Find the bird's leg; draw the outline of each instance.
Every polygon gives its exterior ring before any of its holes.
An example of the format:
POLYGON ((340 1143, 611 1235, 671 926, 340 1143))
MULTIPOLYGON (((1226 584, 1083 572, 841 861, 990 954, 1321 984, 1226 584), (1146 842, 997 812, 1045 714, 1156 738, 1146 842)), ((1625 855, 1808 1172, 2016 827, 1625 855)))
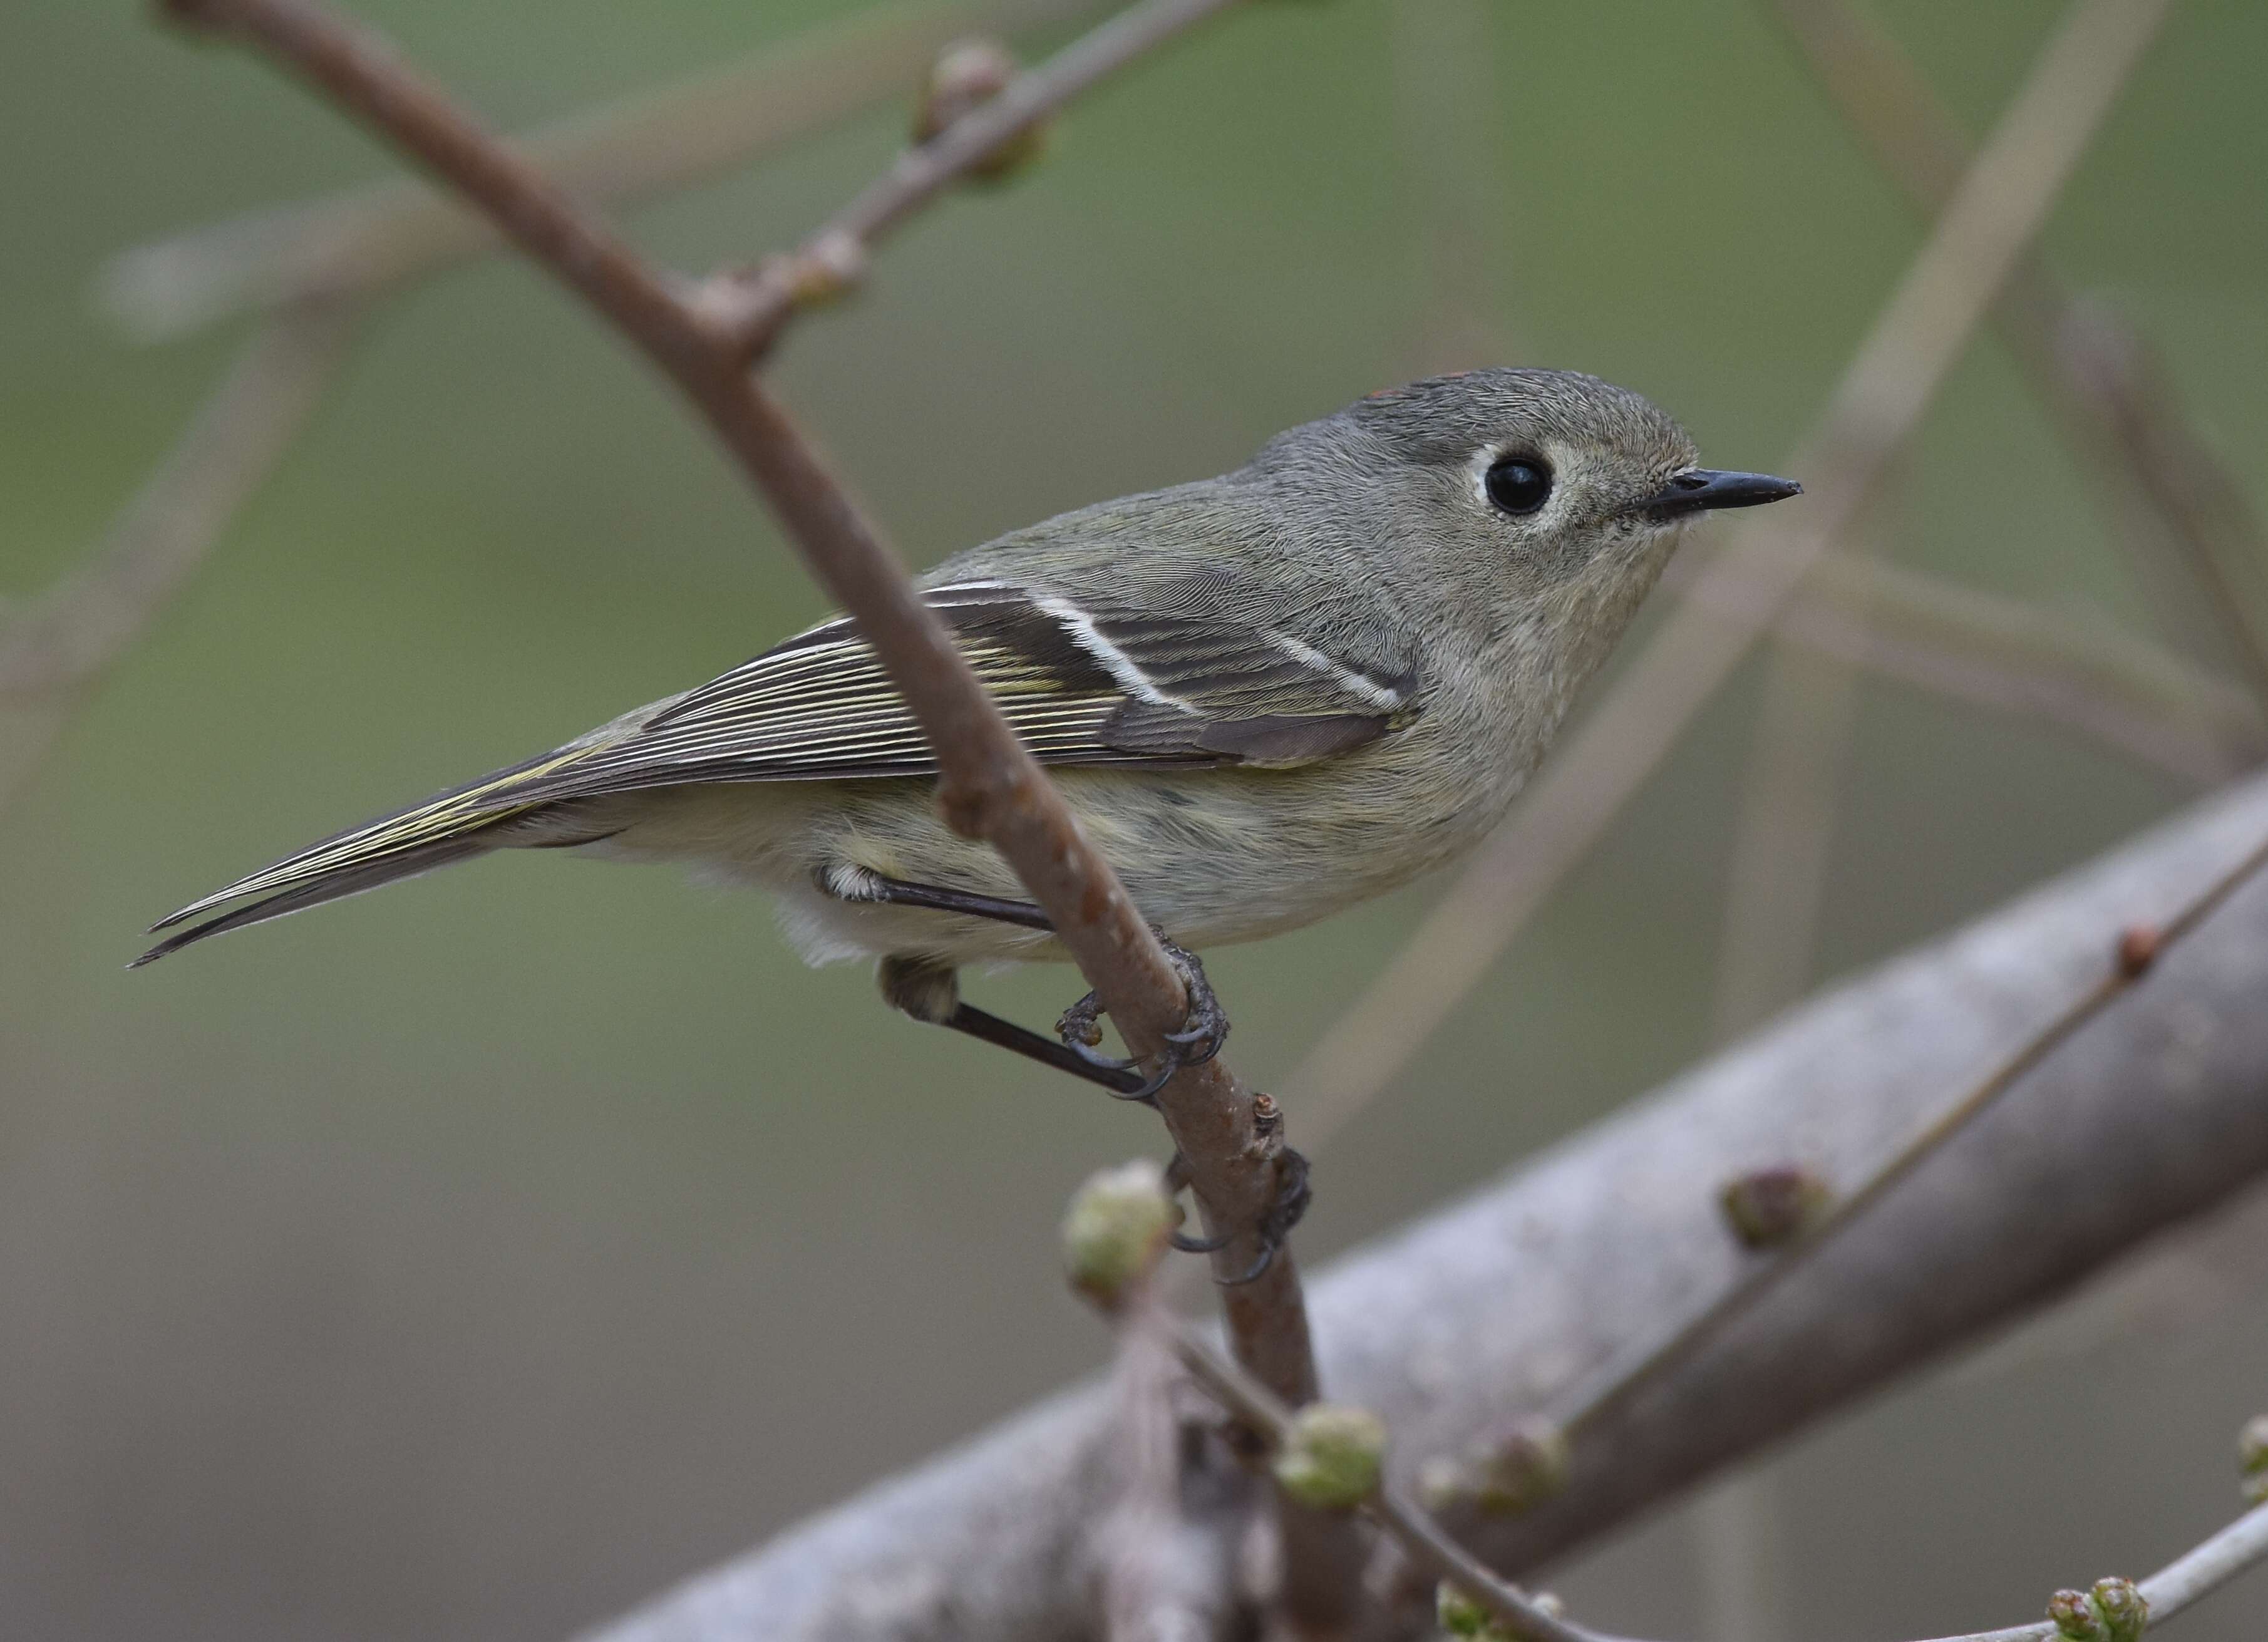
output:
POLYGON ((1059 1042, 959 1000, 956 970, 949 964, 916 954, 894 954, 882 958, 877 976, 886 1002, 913 1019, 966 1034, 1101 1086, 1116 1098, 1152 1102, 1154 1094, 1143 1092, 1145 1080, 1138 1072, 1098 1064, 1059 1042))
MULTIPOLYGON (((1211 1060, 1225 1044, 1231 1025, 1205 976, 1202 961, 1152 928, 1182 980, 1189 1000, 1182 1027, 1164 1035, 1165 1042, 1138 1093, 1126 1098, 1151 1098, 1182 1069, 1211 1060)), ((1134 1059, 1107 1057, 1096 1051, 1101 1037, 1101 1019, 1105 1012, 1097 994, 1090 991, 1064 1012, 1057 1026, 1063 1044, 1094 1068, 1123 1073, 1137 1071, 1141 1064, 1134 1059)))
POLYGON ((921 908, 969 916, 1049 932, 1054 928, 1043 911, 1032 903, 898 880, 862 870, 839 882, 831 878, 822 878, 822 887, 839 899, 921 908))
MULTIPOLYGON (((951 967, 916 955, 885 958, 880 978, 886 999, 911 1017, 961 1031, 1099 1085, 1118 1098, 1149 1103, 1179 1070, 1212 1059, 1226 1041, 1230 1024, 1207 980, 1200 959, 1156 931, 1185 987, 1189 1005, 1182 1027, 1168 1034, 1153 1065, 1145 1072, 1138 1060, 1100 1055, 1101 1004, 1092 991, 1064 1012, 1057 1042, 960 1001, 951 967)), ((891 878, 860 867, 820 873, 821 889, 842 901, 924 908, 1049 931, 1053 928, 1042 909, 1026 902, 891 878)))

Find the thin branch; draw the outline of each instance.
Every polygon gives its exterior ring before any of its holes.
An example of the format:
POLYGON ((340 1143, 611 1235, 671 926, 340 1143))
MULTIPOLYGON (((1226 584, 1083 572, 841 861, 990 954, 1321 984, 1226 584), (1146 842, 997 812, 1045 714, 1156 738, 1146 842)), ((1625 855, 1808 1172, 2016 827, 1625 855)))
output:
POLYGON ((1609 1364, 1564 1399, 1569 1411, 1558 1421, 1572 1437, 1617 1417, 1715 1341, 2080 1030, 2153 970, 2166 952, 2194 931, 2268 864, 2268 842, 2262 842, 2187 902, 2169 919, 2156 927, 2135 926, 2106 945, 2113 948, 2102 974, 1890 1156, 1858 1189, 1841 1197, 1775 1253, 1708 1301, 1705 1308, 1631 1366, 1609 1364))
MULTIPOLYGON (((1858 1180, 1993 1059, 2095 979, 2104 933, 2174 906, 2268 834, 2268 774, 2256 775, 1964 928, 1884 961, 1539 1155, 1336 1262, 1310 1289, 1332 1397, 1376 1412, 1392 1432, 1391 1473, 1410 1481, 1552 1400, 1588 1364, 1616 1359, 1738 1278, 1751 1260, 1726 1232, 1714 1187, 1800 1145, 1802 1160, 1826 1179, 1858 1180)), ((1428 1508, 1494 1569, 1522 1581, 1650 1512, 1722 1465, 1773 1444, 2055 1301, 2123 1255, 2268 1179, 2268 1134, 2259 1100, 2268 1062, 2268 883, 2256 882, 2167 956, 2158 976, 2104 1015, 1660 1393, 1573 1448, 1562 1491, 1520 1515, 1428 1508)), ((1089 1528, 1109 1501, 1113 1404, 1106 1387, 1069 1387, 681 1583, 593 1632, 606 1642, 828 1642, 886 1630, 911 1642, 973 1635, 1041 1638, 1086 1634, 1094 1626, 1089 1528)), ((1419 1585, 1373 1568, 1371 1587, 1395 1603, 1362 1631, 1377 1642, 1436 1636, 1419 1585)), ((1500 1080, 1481 1079, 1476 1097, 1502 1098, 1500 1080)))
MULTIPOLYGON (((2164 1568, 2139 1583, 2148 1607, 2148 1622, 2151 1631, 2268 1558, 2268 1506, 2242 1515, 2164 1568)), ((1935 1642, 2052 1642, 2060 1635, 2053 1623, 2043 1621, 2010 1628, 1932 1639, 1935 1642)))
MULTIPOLYGON (((1381 1481, 1359 1508, 1400 1543, 1413 1563, 1439 1579, 1454 1582, 1525 1642, 1611 1642, 1615 1639, 1568 1622, 1496 1574, 1461 1545, 1400 1489, 1381 1481)), ((1221 1355, 1186 1325, 1168 1318, 1173 1347, 1189 1373, 1242 1425, 1257 1434, 1271 1454, 1285 1447, 1290 1437, 1292 1411, 1267 1388, 1221 1355)))
POLYGON ((1694 597, 1673 615, 1548 765, 1512 814, 1382 974, 1316 1046, 1296 1075, 1307 1131, 1334 1129, 1377 1094, 1479 981, 1522 924, 1617 814, 1858 515, 1961 353, 2020 251, 2033 237, 2165 17, 2171 0, 2076 0, 1839 383, 1816 433, 1788 468, 1812 489, 1810 500, 1777 512, 1709 566, 1694 597))
POLYGON ((312 415, 343 357, 354 315, 320 305, 287 312, 260 330, 196 413, 173 449, 113 525, 91 560, 0 627, 0 701, 83 689, 121 657, 203 561, 225 524, 273 468, 312 415))
POLYGON ((752 360, 766 350, 798 306, 813 295, 831 295, 864 279, 869 257, 885 235, 992 155, 1033 129, 1079 94, 1189 28, 1229 9, 1239 0, 1141 0, 1091 31, 1042 64, 1016 77, 998 93, 921 145, 902 151, 895 164, 826 222, 797 252, 711 279, 698 300, 716 328, 733 338, 742 359, 752 360))
MULTIPOLYGON (((1160 944, 868 519, 784 411, 742 365, 747 335, 718 326, 713 291, 692 298, 481 128, 375 36, 313 0, 171 0, 167 9, 182 22, 254 42, 481 206, 519 247, 587 300, 677 383, 782 519, 806 566, 858 622, 937 755, 939 806, 955 830, 990 843, 1012 866, 1137 1057, 1155 1055, 1186 1017, 1187 996, 1160 944)), ((855 208, 870 232, 902 218, 1042 112, 1226 3, 1221 0, 1143 0, 915 151, 855 208)), ((1259 1227, 1278 1191, 1280 1123, 1259 1122, 1263 1101, 1217 1058, 1179 1072, 1157 1101, 1211 1231, 1227 1238, 1214 1259, 1224 1276, 1254 1264, 1259 1227)), ((1225 1291, 1224 1313, 1240 1359, 1279 1395, 1297 1404, 1317 1392, 1313 1349, 1296 1264, 1285 1249, 1257 1280, 1225 1291)), ((1289 1617, 1318 1631, 1337 1623, 1356 1594, 1344 1524, 1285 1506, 1283 1515, 1289 1617)))
POLYGON ((0 810, 23 789, 81 701, 188 584, 236 513, 276 465, 310 419, 344 359, 355 315, 326 304, 286 310, 259 330, 193 417, 174 446, 114 521, 88 562, 0 622, 0 708, 21 720, 0 748, 0 810))
MULTIPOLYGON (((1764 674, 1735 821, 1718 961, 1712 1024, 1719 1042, 1730 1041, 1800 996, 1808 987, 1826 887, 1839 790, 1859 708, 1858 677, 1852 661, 1800 647, 1778 629, 1767 648, 1764 674)), ((1880 521, 1873 530, 1857 529, 1840 558, 1859 567, 1874 563, 1880 521)), ((1866 649, 1867 620, 1859 613, 1848 619, 1859 629, 1855 649, 1866 649)))
MULTIPOLYGON (((2035 605, 1951 583, 1905 568, 1837 553, 1823 556, 1775 630, 1793 641, 1921 688, 1999 711, 2019 712, 2063 724, 2139 760, 2201 784, 2217 783, 2268 757, 2268 716, 2243 689, 2144 639, 2107 627, 2083 624, 2035 605)), ((1664 585, 1686 596, 1718 596, 1725 591, 1701 585, 1697 563, 1673 563, 1664 585)))
MULTIPOLYGON (((2075 299, 2041 257, 2029 252, 2019 259, 1994 309, 1995 324, 2036 394, 2057 416, 2066 437, 2090 474, 2125 485, 2124 501, 2154 515, 2175 550, 2177 563, 2199 589, 2255 691, 2268 700, 2268 637, 2257 604, 2235 585, 2268 563, 2268 541, 2242 492, 2192 423, 2167 378, 2139 336, 2104 306, 2075 299)), ((1969 143, 1958 123, 1887 31, 1847 0, 1772 0, 1767 11, 1785 27, 1835 107, 1899 188, 1927 212, 1942 209, 1968 162, 1969 143)))
POLYGON ((1115 1447, 1116 1498, 1094 1527, 1103 1636, 1110 1642, 1191 1642, 1229 1635, 1236 1614, 1240 1529, 1248 1522, 1248 1481, 1226 1453, 1219 1453, 1217 1475, 1186 1456, 1175 1394, 1188 1384, 1173 1348, 1172 1322, 1146 1278, 1122 1300, 1112 1317, 1120 1345, 1112 1390, 1117 1405, 1115 1447), (1202 1517, 1190 1510, 1184 1495, 1197 1493, 1202 1517))
MULTIPOLYGON (((941 46, 973 31, 1017 32, 1099 10, 1101 0, 892 0, 680 82, 635 93, 511 139, 530 165, 588 205, 615 205, 689 185, 767 154, 882 99, 905 95, 941 46)), ((151 340, 178 335, 248 309, 284 306, 313 297, 369 296, 503 247, 505 239, 490 222, 445 191, 404 178, 227 219, 128 250, 111 261, 98 279, 101 301, 135 332, 151 340)))
POLYGON ((1511 340, 1498 298, 1503 213, 1475 208, 1475 202, 1513 198, 1496 121, 1504 78, 1495 49, 1490 0, 1392 0, 1388 20, 1394 144, 1412 201, 1415 239, 1422 260, 1422 291, 1416 306, 1416 328, 1407 344, 1411 376, 1428 376, 1526 356, 1531 351, 1511 340))
POLYGON ((2268 567, 2268 540, 2243 489, 2186 414, 2171 378, 2156 351, 2103 300, 2080 298, 2060 311, 2058 358, 2102 414, 2112 445, 2127 453, 2137 487, 2181 549, 2232 649, 2262 699, 2268 699, 2268 620, 2264 620, 2259 595, 2264 567, 2268 567))
MULTIPOLYGON (((1415 1565, 1433 1578, 1449 1582, 1476 1602, 1515 1636, 1534 1642, 1630 1642, 1567 1621, 1498 1575, 1402 1490, 1382 1484, 1360 1508, 1393 1537, 1415 1565)), ((2268 1557, 2268 1506, 2242 1515, 2139 1584, 2154 1630, 2268 1557)), ((1259 1434, 1271 1452, 1283 1447, 1292 1436, 1289 1410, 1183 1323, 1171 1323, 1173 1347, 1186 1368, 1238 1422, 1259 1434)), ((2044 1621, 2021 1626, 1931 1639, 1934 1642, 2051 1642, 2058 1633, 2053 1623, 2044 1621)))

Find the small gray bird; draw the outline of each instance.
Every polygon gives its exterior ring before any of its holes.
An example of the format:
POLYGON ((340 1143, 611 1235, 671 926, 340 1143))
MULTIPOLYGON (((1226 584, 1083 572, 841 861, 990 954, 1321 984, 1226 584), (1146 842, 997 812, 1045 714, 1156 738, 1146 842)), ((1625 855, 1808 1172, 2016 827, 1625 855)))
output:
MULTIPOLYGON (((949 559, 922 579, 925 595, 1148 918, 1191 947, 1250 939, 1303 925, 1454 858, 1497 824, 1696 515, 1784 499, 1800 487, 1767 475, 1702 469, 1683 430, 1645 398, 1584 374, 1497 368, 1418 382, 1281 434, 1234 473, 1068 512, 949 559)), ((1139 1097, 1172 1068, 1135 1069, 1094 1054, 1092 1010, 1057 1042, 961 1002, 958 967, 1063 954, 995 852, 952 832, 935 809, 931 749, 853 622, 839 618, 798 635, 704 685, 630 713, 555 750, 313 845, 170 915, 158 931, 246 902, 166 939, 139 959, 500 848, 562 849, 614 859, 677 861, 777 895, 790 938, 812 963, 873 955, 891 1004, 1139 1097)), ((1216 1046, 1226 1023, 1209 1018, 1163 1059, 1197 1058, 1216 1046)), ((1211 1007, 1189 960, 1193 1011, 1211 1007)))

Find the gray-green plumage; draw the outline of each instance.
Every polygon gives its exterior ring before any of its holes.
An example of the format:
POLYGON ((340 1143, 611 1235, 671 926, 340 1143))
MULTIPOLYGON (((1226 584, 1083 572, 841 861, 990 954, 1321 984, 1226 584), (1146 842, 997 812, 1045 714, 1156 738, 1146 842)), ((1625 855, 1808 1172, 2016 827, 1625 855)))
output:
MULTIPOLYGON (((922 578, 930 598, 1149 918, 1196 948, 1295 928, 1452 858, 1496 824, 1540 758, 1577 690, 1609 652, 1695 511, 1775 499, 1793 486, 1697 470, 1691 441, 1639 395, 1577 373, 1498 369, 1411 384, 1281 435, 1233 474, 1075 511, 957 556, 922 578), (1524 514, 1499 503, 1491 472, 1517 459, 1544 476, 1549 495, 1524 514)), ((160 929, 256 896, 144 955, 496 848, 548 847, 630 860, 673 860, 777 893, 792 937, 813 961, 873 954, 943 976, 957 963, 1058 955, 1045 931, 869 899, 876 876, 1016 899, 1020 887, 990 850, 953 835, 935 812, 927 746, 854 627, 836 621, 792 639, 705 686, 631 713, 561 748, 305 850, 173 914, 160 929)), ((931 1015, 942 1005, 898 996, 901 1005, 931 1015)))

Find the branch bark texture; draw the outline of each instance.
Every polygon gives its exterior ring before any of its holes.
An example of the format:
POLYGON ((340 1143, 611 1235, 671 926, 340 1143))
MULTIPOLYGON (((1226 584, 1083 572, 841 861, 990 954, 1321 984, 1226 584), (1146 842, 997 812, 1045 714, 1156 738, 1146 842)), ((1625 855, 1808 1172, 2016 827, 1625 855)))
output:
MULTIPOLYGON (((749 335, 707 293, 672 277, 490 133, 378 36, 315 0, 162 0, 180 23, 251 44, 478 206, 510 241, 583 298, 678 387, 777 515, 806 567, 857 622, 938 756, 938 804, 955 830, 992 845, 1017 874, 1138 1057, 1155 1056, 1185 1020, 1189 1001, 1179 975, 1108 863, 1005 719, 875 526, 784 409, 747 368, 749 335)), ((848 209, 858 246, 918 209, 1047 113, 1234 0, 1140 0, 920 145, 848 209)), ((1281 1125, 1262 1123, 1260 1099, 1218 1057, 1177 1073, 1156 1099, 1210 1231, 1222 1239, 1216 1268, 1226 1278, 1256 1269, 1263 1224, 1278 1193, 1281 1125)), ((1318 1382, 1298 1268, 1285 1248, 1252 1280, 1225 1291, 1223 1306, 1235 1355, 1270 1390, 1295 1406, 1315 1398, 1318 1382)), ((1357 1546, 1351 1524, 1285 1505, 1282 1514, 1285 1613, 1302 1633, 1321 1634, 1346 1618, 1358 1594, 1349 1581, 1357 1546)))
MULTIPOLYGON (((715 332, 672 282, 554 185, 493 139, 378 39, 309 0, 171 0, 181 21, 254 42, 478 204, 516 245, 578 292, 678 384, 773 507, 812 572, 858 622, 939 755, 940 806, 957 829, 991 843, 1018 872, 1137 1055, 1154 1054, 1182 1021, 1187 1001, 1178 976, 1111 872, 984 691, 874 526, 784 409, 739 363, 730 336, 715 332)), ((1221 1257, 1225 1272, 1252 1263, 1252 1232, 1275 1189, 1271 1151, 1254 1134, 1253 1099, 1218 1058, 1180 1073, 1159 1101, 1210 1217, 1242 1233, 1221 1257)), ((1281 1256, 1263 1279, 1236 1292, 1231 1314, 1252 1323, 1247 1366, 1295 1403, 1314 1393, 1292 1264, 1281 1256)), ((1191 0, 1158 0, 1133 9, 1192 22, 1204 11, 1191 0)), ((1164 35, 1120 26, 1123 63, 1164 35)), ((1078 85, 1091 85, 1101 67, 1083 57, 1078 85)), ((953 144, 960 121, 936 140, 953 144)), ((972 164, 989 149, 961 153, 972 164)))
MULTIPOLYGON (((1722 1228, 1715 1188, 1737 1173, 1793 1158, 1839 1183, 1862 1180, 1960 1091, 2097 980, 2121 928, 2159 921, 2268 836, 2268 778, 2256 778, 1970 929, 1851 983, 1476 1196, 1338 1264, 1313 1290, 1323 1371, 1336 1399, 1363 1403, 1388 1421, 1397 1476, 1541 1407, 1738 1279, 1751 1261, 1722 1228)), ((2268 1168, 2268 886, 2250 885, 2166 957, 2160 968, 1706 1351, 1577 1442, 1567 1491, 1525 1518, 1451 1520, 1458 1536, 1514 1576, 1575 1549, 1712 1470, 2061 1292, 2153 1232, 2208 1208, 2268 1168)), ((1102 1391, 1078 1388, 822 1516, 598 1633, 601 1642, 985 1638, 1051 1642, 1094 1634, 1079 1526, 1110 1500, 1110 1404, 1102 1391)), ((1412 1608, 1395 1634, 1423 1636, 1430 1617, 1412 1608)))

